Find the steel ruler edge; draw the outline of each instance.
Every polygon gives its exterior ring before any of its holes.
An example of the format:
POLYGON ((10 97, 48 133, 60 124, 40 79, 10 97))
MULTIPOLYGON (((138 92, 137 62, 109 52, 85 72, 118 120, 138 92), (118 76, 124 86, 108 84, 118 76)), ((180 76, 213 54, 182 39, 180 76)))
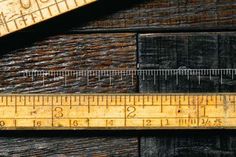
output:
POLYGON ((22 29, 36 24, 49 19, 70 11, 75 9, 86 5, 96 1, 97 0, 0 0, 0 37, 4 36, 22 29))
POLYGON ((133 130, 152 129, 236 129, 236 93, 159 93, 126 93, 98 94, 88 93, 86 94, 0 94, 0 129, 3 130, 113 130, 125 130, 129 129, 133 130))

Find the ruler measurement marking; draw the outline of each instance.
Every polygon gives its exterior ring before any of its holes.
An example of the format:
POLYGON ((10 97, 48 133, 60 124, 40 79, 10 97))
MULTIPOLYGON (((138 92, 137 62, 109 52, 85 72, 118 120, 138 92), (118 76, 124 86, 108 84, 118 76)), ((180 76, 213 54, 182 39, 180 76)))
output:
MULTIPOLYGON (((98 117, 100 118, 94 117, 88 117, 90 118, 82 117, 63 117, 59 119, 66 120, 70 121, 68 120, 73 119, 75 120, 78 119, 84 120, 87 119, 95 119, 93 120, 99 119, 103 120, 110 119, 122 120, 125 118, 119 117, 98 117)), ((186 119, 189 117, 187 116, 185 117, 136 117, 132 118, 133 120, 152 119, 178 119, 178 118, 182 119, 186 119)), ((13 119, 25 120, 23 119, 27 120, 28 119, 35 120, 35 119, 33 116, 32 118, 26 117, 23 117, 19 118, 15 118, 13 119)), ((223 117, 206 117, 209 119, 218 119, 223 117)), ((45 117, 41 117, 37 119, 42 119, 51 120, 51 118, 45 117)), ((0 119, 10 119, 10 120, 13 118, 0 117, 0 119)), ((230 117, 227 119, 236 119, 236 117, 230 117)), ((191 117, 194 118, 198 118, 196 117, 191 117)))
MULTIPOLYGON (((19 107, 32 107, 32 105, 18 105, 20 104, 16 105, 19 107)), ((108 107, 111 107, 109 106, 113 107, 117 106, 121 107, 125 105, 112 105, 110 103, 108 107)), ((145 105, 147 107, 151 107, 155 105, 153 105, 149 104, 151 105, 145 105)), ((164 105, 166 104, 163 104, 163 107, 170 106, 168 104, 164 105)), ((107 107, 107 105, 99 105, 99 106, 103 107, 107 107)), ((52 106, 50 105, 41 105, 47 107, 52 106)), ((92 105, 90 104, 91 107, 98 106, 98 105, 92 105)), ((62 105, 62 107, 68 107, 68 105, 62 105)), ((142 107, 143 105, 135 105, 138 107, 142 107)), ((172 106, 179 107, 179 105, 170 105, 172 106)), ((181 103, 181 106, 189 106, 186 104, 182 105, 181 103)), ((15 105, 8 105, 9 107, 13 107, 15 105)), ((79 106, 77 105, 70 105, 73 107, 79 106)), ((216 105, 212 105, 210 104, 207 106, 214 106, 216 105)), ((89 106, 87 105, 79 105, 82 106, 89 106)))
MULTIPOLYGON (((15 110, 15 114, 17 114, 17 101, 15 97, 14 101, 15 99, 15 106, 14 104, 15 110)), ((12 96, 11 98, 11 103, 12 101, 12 96)))
POLYGON ((51 125, 53 128, 54 124, 54 105, 53 96, 51 99, 51 108, 52 106, 51 111, 51 125))
POLYGON ((27 25, 25 17, 25 14, 24 16, 22 10, 20 10, 20 14, 23 22, 26 27, 27 25))
POLYGON ((126 96, 123 96, 125 100, 124 105, 124 125, 126 128, 127 124, 127 105, 126 96))
POLYGON ((12 0, 8 0, 8 2, 4 3, 2 2, 4 1, 0 1, 0 5, 2 5, 3 9, 1 13, 0 12, 0 17, 2 16, 3 25, 5 29, 1 30, 0 28, 0 32, 3 32, 0 35, 0 37, 16 31, 37 23, 41 22, 45 20, 53 17, 58 15, 69 11, 82 6, 96 1, 97 0, 92 0, 80 5, 75 1, 75 6, 72 6, 70 7, 67 1, 68 0, 59 1, 55 0, 55 3, 51 4, 46 5, 48 6, 43 7, 43 4, 42 4, 37 0, 32 1, 33 4, 31 4, 25 8, 23 7, 25 13, 23 14, 22 10, 23 9, 18 7, 22 6, 21 1, 13 5, 12 0), (16 11, 15 15, 20 15, 14 18, 6 19, 7 16, 8 17, 13 17, 13 12, 12 14, 11 9, 19 10, 18 14, 16 11), (20 17, 23 20, 24 24, 24 26, 20 27, 19 26, 17 21, 20 17), (49 8, 53 6, 56 6, 58 13, 55 13, 55 11, 52 12, 51 8, 49 8), (27 20, 30 16, 31 16, 33 23, 31 23, 27 24, 26 18, 27 20), (44 17, 43 10, 46 9, 48 10, 48 13, 47 13, 49 17, 45 16, 44 17), (30 9, 34 4, 37 6, 37 10, 36 8, 30 9), (39 12, 39 15, 32 15, 36 12, 39 12), (41 17, 42 18, 37 21, 35 19, 39 17, 41 17), (11 24, 12 20, 15 26, 13 29, 13 25, 11 24), (60 4, 63 3, 64 5, 64 6, 59 5, 60 2, 60 4), (65 5, 65 9, 65 10, 62 11, 62 10, 65 5), (24 17, 28 15, 29 15, 27 18, 24 17), (6 17, 5 16, 6 13, 6 17), (5 30, 6 28, 6 32, 5 30))
POLYGON ((67 10, 69 10, 69 6, 67 0, 64 0, 67 10))
POLYGON ((59 2, 56 0, 53 1, 55 2, 54 5, 56 5, 57 9, 60 15, 61 11, 61 10, 59 6, 59 2))
POLYGON ((38 8, 38 10, 42 19, 44 19, 43 12, 42 14, 42 9, 39 4, 38 0, 35 0, 36 4, 38 8))
POLYGON ((1 15, 2 19, 7 31, 10 32, 10 29, 6 20, 5 16, 3 12, 1 12, 1 15))
POLYGON ((9 128, 14 124, 4 120, 17 120, 17 128, 24 127, 24 123, 28 124, 26 128, 43 128, 44 126, 50 128, 64 128, 68 127, 73 128, 92 128, 96 127, 107 128, 111 128, 117 125, 121 128, 137 127, 144 128, 169 128, 167 127, 185 128, 198 127, 196 128, 211 127, 215 128, 220 127, 235 127, 236 125, 235 118, 236 120, 236 114, 233 114, 227 117, 227 122, 220 124, 213 124, 219 119, 224 119, 224 109, 220 106, 224 106, 223 100, 231 101, 230 105, 235 105, 235 94, 195 94, 183 95, 184 97, 180 94, 147 94, 110 94, 72 95, 68 94, 58 95, 37 95, 28 95, 37 101, 37 106, 39 110, 36 118, 35 115, 28 116, 23 114, 21 111, 27 111, 30 98, 26 99, 27 95, 5 95, 6 99, 9 104, 7 109, 11 110, 14 105, 21 108, 16 109, 18 110, 17 116, 8 117, 0 116, 0 118, 7 125, 3 127, 9 128), (76 114, 70 115, 71 110, 69 104, 73 98, 78 100, 81 96, 84 100, 81 105, 85 106, 90 104, 91 110, 89 115, 82 110, 73 110, 76 114), (103 99, 108 100, 108 104, 111 109, 107 110, 106 109, 107 104, 99 105, 101 112, 110 112, 111 116, 96 115, 96 108, 99 102, 96 103, 97 100, 101 100, 103 95, 103 99), (176 106, 183 108, 182 103, 186 104, 186 106, 192 104, 193 103, 187 111, 186 114, 180 114, 179 116, 174 114, 178 110, 169 113, 170 110, 175 109, 176 106), (161 114, 160 110, 154 111, 151 107, 155 104, 160 105, 160 100, 161 100, 163 106, 168 106, 167 110, 163 111, 165 116, 161 114), (122 109, 123 115, 114 115, 117 107, 121 106, 125 107, 122 109), (200 109, 202 103, 205 109, 206 115, 203 117, 200 116, 200 109), (52 100, 52 104, 44 104, 44 100, 46 97, 52 100), (41 110, 47 113, 51 113, 51 117, 44 114, 40 115, 41 110), (191 98, 192 102, 187 105, 185 101, 191 98), (58 117, 61 111, 57 109, 62 109, 63 115, 58 117), (63 108, 59 107, 54 108, 56 104, 60 106, 61 103, 63 108), (218 103, 218 109, 214 109, 215 104, 218 103), (121 99, 120 103, 115 103, 117 99, 121 99), (44 125, 42 126, 34 125, 39 123, 44 125), (207 99, 211 100, 207 106, 207 99), (85 124, 82 120, 86 120, 87 127, 85 124), (213 114, 214 110, 218 112, 217 114, 213 114), (146 104, 144 109, 143 106, 142 102, 146 104), (24 100, 27 100, 26 105, 24 104, 24 100), (146 110, 150 110, 150 112, 145 113, 146 110), (159 96, 159 100, 156 100, 157 96, 159 96), (51 124, 47 121, 51 119, 51 124), (197 113, 193 115, 190 113, 197 113), (80 116, 81 113, 85 114, 80 116), (154 103, 151 103, 154 99, 154 103), (196 107, 192 106, 196 104, 196 107))

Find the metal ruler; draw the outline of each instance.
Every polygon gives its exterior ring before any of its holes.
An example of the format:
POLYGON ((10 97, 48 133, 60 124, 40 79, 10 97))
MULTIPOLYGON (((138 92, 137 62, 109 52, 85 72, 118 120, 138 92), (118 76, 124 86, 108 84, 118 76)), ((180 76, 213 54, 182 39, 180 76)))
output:
POLYGON ((27 94, 13 95, 0 95, 0 128, 3 129, 174 129, 187 129, 196 128, 200 129, 209 128, 236 128, 236 94, 211 94, 207 93, 197 94, 153 94, 147 93, 145 94, 60 94, 35 94, 31 95, 27 94))
POLYGON ((1 37, 8 34, 22 29, 43 21, 67 12, 96 1, 97 0, 0 0, 0 37, 1 37))
POLYGON ((212 80, 213 77, 219 77, 219 84, 224 84, 224 78, 234 80, 236 73, 236 69, 122 69, 114 69, 112 70, 108 69, 106 70, 27 70, 18 72, 19 75, 26 78, 31 77, 33 82, 35 78, 42 78, 43 82, 47 79, 56 79, 59 77, 63 77, 66 85, 66 81, 68 77, 75 77, 77 81, 77 79, 81 77, 86 79, 88 84, 90 80, 90 77, 97 78, 97 81, 101 80, 101 78, 105 78, 109 79, 110 86, 112 85, 112 81, 118 78, 121 80, 125 78, 130 78, 133 85, 135 79, 140 79, 144 81, 148 81, 148 83, 154 85, 158 85, 158 79, 167 80, 171 78, 172 81, 175 81, 176 84, 179 84, 179 79, 184 78, 189 81, 197 80, 197 84, 201 85, 202 78, 212 80))
MULTIPOLYGON (((3 129, 93 129, 193 129, 216 128, 236 128, 236 94, 232 93, 139 93, 114 93, 110 94, 103 93, 71 94, 0 94, 0 128, 3 129)), ((135 79, 142 79, 150 81, 154 84, 154 79, 161 77, 166 79, 171 78, 184 77, 192 82, 192 78, 197 79, 200 84, 202 78, 209 77, 209 81, 213 77, 225 78, 234 80, 236 73, 236 69, 137 69, 128 69, 124 70, 118 69, 116 70, 56 70, 52 71, 44 70, 28 70, 17 72, 19 76, 26 78, 27 81, 29 77, 32 83, 36 79, 40 79, 44 80, 61 78, 74 77, 75 82, 76 78, 85 77, 89 83, 91 76, 94 79, 90 81, 95 81, 104 78, 114 81, 111 86, 115 83, 116 76, 121 80, 126 78, 135 79)), ((224 84, 223 79, 221 79, 221 83, 224 84)))

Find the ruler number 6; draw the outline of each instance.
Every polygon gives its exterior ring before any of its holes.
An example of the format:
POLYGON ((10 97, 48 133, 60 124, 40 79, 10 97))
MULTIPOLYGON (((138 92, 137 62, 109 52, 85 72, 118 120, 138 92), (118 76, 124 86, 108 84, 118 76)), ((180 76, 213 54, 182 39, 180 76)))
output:
POLYGON ((136 107, 132 106, 129 106, 129 108, 128 106, 126 110, 127 114, 127 118, 134 118, 136 116, 135 111, 136 111, 136 107))
POLYGON ((54 117, 58 118, 62 118, 63 116, 63 108, 59 107, 57 107, 54 109, 54 113, 55 111, 54 117))

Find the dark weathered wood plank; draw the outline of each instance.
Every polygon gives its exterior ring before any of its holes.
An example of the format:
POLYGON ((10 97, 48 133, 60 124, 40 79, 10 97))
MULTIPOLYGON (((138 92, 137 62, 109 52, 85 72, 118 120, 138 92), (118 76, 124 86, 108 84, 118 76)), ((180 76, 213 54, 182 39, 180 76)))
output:
MULTIPOLYGON (((192 68, 190 69, 203 68, 211 69, 218 68, 235 68, 235 58, 236 36, 235 32, 227 33, 221 33, 216 32, 212 33, 165 33, 143 34, 139 35, 139 68, 161 68, 168 69, 172 68, 176 69, 181 68, 192 68)), ((148 137, 141 138, 141 155, 149 157, 165 156, 169 157, 174 156, 235 156, 236 152, 232 141, 235 141, 235 134, 222 131, 220 133, 216 133, 206 130, 193 133, 186 131, 181 132, 181 134, 176 131, 172 131, 168 134, 159 133, 157 132, 148 137)), ((189 82, 186 78, 182 78, 178 85, 175 82, 175 78, 168 78, 168 81, 163 81, 165 78, 159 78, 159 83, 155 86, 152 80, 145 81, 140 78, 139 81, 140 92, 219 92, 228 91, 235 92, 235 85, 236 87, 235 79, 227 78, 223 79, 223 84, 220 83, 219 77, 212 77, 212 81, 207 77, 201 77, 201 84, 198 83, 198 79, 192 77, 189 82)))
MULTIPOLYGON (((108 92, 136 92, 136 79, 133 86, 130 78, 125 78, 121 81, 120 78, 113 78, 113 86, 109 85, 109 78, 103 78, 99 81, 91 76, 89 85, 87 85, 86 79, 82 78, 68 77, 66 86, 63 77, 58 77, 55 81, 51 78, 45 77, 45 85, 43 86, 42 77, 37 78, 33 81, 29 78, 22 77, 18 72, 25 70, 35 70, 33 69, 50 70, 103 69, 117 69, 136 68, 136 35, 128 33, 118 33, 114 34, 87 34, 61 35, 44 38, 35 42, 31 42, 26 43, 20 39, 10 45, 4 44, 4 47, 1 46, 0 67, 0 93, 63 93, 108 92)), ((38 132, 22 132, 22 134, 9 134, 5 132, 0 132, 0 156, 89 156, 138 156, 138 138, 133 136, 126 136, 109 134, 109 138, 105 133, 100 138, 98 132, 91 134, 90 130, 81 136, 75 132, 58 132, 55 136, 53 130, 45 133, 53 136, 44 136, 45 132, 37 131, 38 132), (3 136, 3 133, 8 136, 3 136)))
POLYGON ((235 145, 236 139, 236 135, 234 131, 228 131, 224 130, 218 131, 214 130, 214 131, 205 130, 191 131, 185 131, 155 131, 151 133, 152 137, 148 135, 146 138, 141 138, 141 156, 144 157, 188 157, 188 156, 195 157, 220 157, 225 156, 230 157, 234 157, 236 152, 235 145))
MULTIPOLYGON (((90 69, 94 70, 103 69, 119 69, 136 68, 136 47, 135 34, 77 34, 75 35, 68 35, 54 36, 39 42, 33 43, 31 46, 13 51, 1 56, 0 61, 0 71, 7 71, 0 73, 1 82, 0 80, 0 92, 11 92, 18 93, 16 92, 35 93, 48 92, 52 93, 59 92, 69 93, 86 92, 110 92, 114 91, 119 92, 128 92, 135 91, 136 87, 131 83, 131 78, 125 78, 121 81, 119 77, 115 78, 112 78, 113 83, 110 87, 109 77, 101 77, 100 81, 94 77, 89 78, 89 85, 87 82, 87 78, 81 77, 76 78, 71 76, 66 78, 66 85, 64 84, 65 78, 59 77, 55 80, 51 77, 45 77, 44 88, 43 85, 43 77, 35 77, 33 82, 31 77, 24 77, 18 73, 24 70, 83 70, 90 69)), ((134 84, 136 84, 135 79, 134 84)))
POLYGON ((34 26, 33 29, 29 29, 23 30, 28 33, 37 32, 41 32, 41 34, 46 34, 54 32, 60 33, 71 32, 69 33, 88 32, 148 32, 165 31, 163 32, 172 31, 180 31, 184 32, 189 31, 198 31, 202 30, 207 31, 214 31, 225 30, 223 31, 235 30, 236 22, 236 5, 234 0, 209 0, 205 1, 201 0, 189 0, 191 1, 183 0, 134 0, 130 1, 124 0, 115 1, 105 0, 101 0, 93 4, 76 10, 56 18, 49 20, 45 23, 34 26))
POLYGON ((205 1, 199 0, 192 0, 188 1, 184 0, 133 0, 129 2, 125 0, 119 1, 102 1, 95 6, 92 10, 93 17, 95 11, 101 15, 95 20, 93 20, 84 25, 75 28, 74 31, 83 31, 116 30, 135 30, 139 31, 162 30, 200 30, 216 29, 235 28, 236 22, 236 5, 234 0, 222 0, 218 1, 212 0, 205 1))
MULTIPOLYGON (((144 68, 175 69, 211 69, 234 68, 235 64, 235 40, 236 36, 234 32, 229 33, 174 33, 160 34, 156 33, 152 34, 141 34, 139 37, 139 67, 144 68)), ((140 88, 145 91, 148 90, 158 92, 156 91, 163 92, 209 92, 223 91, 228 88, 235 89, 233 84, 235 79, 229 78, 221 82, 219 76, 212 76, 211 79, 207 76, 206 78, 202 77, 200 83, 197 76, 192 76, 188 82, 187 77, 180 78, 179 82, 180 83, 176 84, 175 78, 169 78, 166 80, 163 78, 159 78, 159 84, 153 85, 153 80, 148 81, 144 81, 140 84, 140 88), (222 87, 227 86, 227 88, 222 87)))
POLYGON ((1 142, 0 149, 1 149, 0 154, 2 156, 61 156, 84 156, 88 157, 93 156, 103 156, 101 157, 112 156, 117 157, 124 156, 122 157, 131 156, 138 156, 137 138, 115 137, 77 137, 63 137, 63 134, 59 137, 37 137, 37 133, 34 137, 13 137, 15 138, 10 137, 6 138, 2 137, 0 139, 0 144, 1 142))

